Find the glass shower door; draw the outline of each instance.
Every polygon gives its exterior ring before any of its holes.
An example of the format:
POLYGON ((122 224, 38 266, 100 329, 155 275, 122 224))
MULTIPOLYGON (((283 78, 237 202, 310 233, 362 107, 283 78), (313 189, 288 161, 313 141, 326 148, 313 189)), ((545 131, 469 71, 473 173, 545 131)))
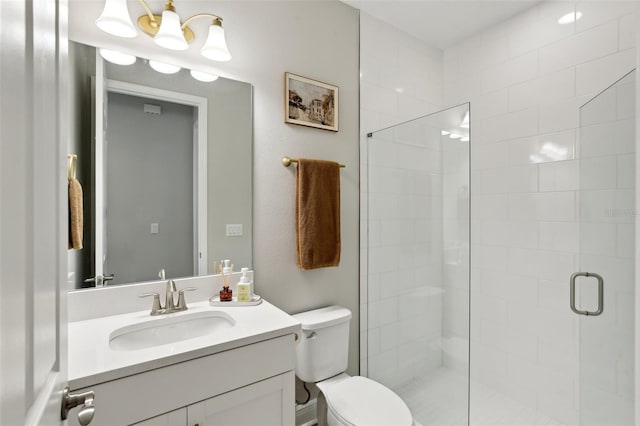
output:
POLYGON ((635 207, 635 72, 632 71, 580 108, 580 180, 577 194, 579 209, 579 236, 578 271, 571 279, 571 308, 579 317, 579 409, 581 425, 634 425, 634 346, 635 300, 634 292, 635 278, 635 222, 637 215, 635 207))
POLYGON ((464 104, 369 134, 367 145, 368 257, 367 278, 367 346, 368 376, 394 390, 406 402, 417 421, 424 425, 468 425, 469 383, 469 267, 470 151, 469 104, 464 104))

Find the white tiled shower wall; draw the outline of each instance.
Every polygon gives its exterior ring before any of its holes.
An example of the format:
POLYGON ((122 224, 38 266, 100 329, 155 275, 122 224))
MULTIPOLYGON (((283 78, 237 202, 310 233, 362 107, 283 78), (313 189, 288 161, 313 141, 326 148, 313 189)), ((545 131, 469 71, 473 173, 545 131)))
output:
MULTIPOLYGON (((398 281, 411 282, 415 274, 407 272, 406 263, 416 265, 421 253, 394 243, 397 234, 409 231, 401 229, 401 222, 390 218, 382 232, 381 223, 376 227, 379 232, 376 238, 383 238, 387 241, 386 256, 381 249, 371 254, 378 257, 375 264, 386 270, 373 278, 376 284, 377 293, 374 297, 378 303, 369 305, 367 284, 368 236, 367 197, 368 149, 367 134, 441 109, 443 92, 443 52, 427 46, 399 30, 362 12, 360 16, 361 105, 360 114, 361 126, 361 246, 361 374, 368 374, 368 355, 376 356, 378 365, 398 367, 398 362, 415 356, 415 347, 406 344, 406 340, 398 338, 402 317, 406 326, 409 320, 424 312, 424 307, 409 303, 407 297, 396 286, 398 281), (368 341, 367 317, 373 331, 368 341), (394 270, 388 269, 393 262, 394 270), (369 354, 369 346, 374 351, 369 354), (380 298, 387 298, 385 303, 380 298)), ((408 162, 394 166, 394 173, 407 176, 417 170, 408 162)), ((392 381, 400 383, 411 378, 411 369, 405 368, 403 374, 395 374, 392 381)), ((439 324, 427 330, 423 327, 421 332, 430 335, 439 324)), ((399 180, 399 193, 406 192, 399 180)))
MULTIPOLYGON (((576 424, 578 419, 578 319, 568 311, 568 276, 577 269, 578 233, 576 194, 579 170, 576 159, 580 106, 635 67, 635 29, 637 7, 635 2, 547 2, 445 50, 444 54, 445 106, 471 101, 472 151, 472 185, 471 364, 472 379, 494 388, 567 424, 576 424), (575 9, 583 13, 582 19, 571 25, 558 25, 557 18, 575 9)), ((471 418, 473 423, 474 401, 472 384, 471 391, 471 418)))

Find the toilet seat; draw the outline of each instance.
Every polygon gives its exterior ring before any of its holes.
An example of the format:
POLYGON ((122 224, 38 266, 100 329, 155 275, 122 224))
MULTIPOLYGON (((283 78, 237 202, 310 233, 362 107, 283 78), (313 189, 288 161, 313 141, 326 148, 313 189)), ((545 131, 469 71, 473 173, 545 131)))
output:
POLYGON ((324 382, 317 383, 327 402, 327 407, 335 419, 344 425, 353 426, 386 426, 390 425, 399 426, 410 426, 414 423, 411 413, 406 405, 398 395, 381 384, 365 377, 355 376, 328 383, 324 382))

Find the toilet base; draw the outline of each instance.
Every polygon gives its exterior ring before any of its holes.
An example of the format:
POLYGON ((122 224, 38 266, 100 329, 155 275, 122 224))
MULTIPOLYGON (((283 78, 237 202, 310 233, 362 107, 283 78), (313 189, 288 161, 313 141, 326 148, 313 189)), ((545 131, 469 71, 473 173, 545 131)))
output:
MULTIPOLYGON (((316 399, 316 414, 318 426, 343 426, 348 423, 330 408, 324 392, 331 392, 331 387, 338 385, 342 382, 353 379, 366 380, 370 379, 359 377, 353 378, 344 372, 335 376, 316 383, 316 385, 320 391, 316 399)), ((411 414, 406 406, 397 395, 388 389, 385 390, 399 401, 402 406, 399 412, 403 410, 409 414, 408 420, 405 416, 403 424, 415 426, 420 425, 411 418, 411 414)), ((379 388, 383 386, 373 381, 379 388)), ((387 398, 389 395, 385 395, 387 398)))
POLYGON ((328 426, 327 419, 328 408, 326 400, 324 395, 321 391, 316 398, 317 409, 316 407, 317 419, 317 426, 328 426))

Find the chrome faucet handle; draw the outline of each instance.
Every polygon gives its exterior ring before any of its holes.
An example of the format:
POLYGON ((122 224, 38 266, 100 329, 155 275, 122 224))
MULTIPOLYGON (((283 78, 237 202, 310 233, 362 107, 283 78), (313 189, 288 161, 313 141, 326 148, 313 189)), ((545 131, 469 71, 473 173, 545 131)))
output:
POLYGON ((173 295, 177 290, 175 282, 173 280, 169 280, 166 284, 166 292, 165 305, 165 309, 169 311, 175 308, 176 304, 175 306, 173 295))
POLYGON ((185 291, 193 291, 198 289, 195 287, 188 287, 183 289, 182 289, 178 292, 179 294, 178 303, 176 309, 179 310, 185 310, 187 309, 186 302, 184 294, 185 291))
POLYGON ((150 314, 151 316, 155 316, 160 314, 162 310, 162 308, 160 302, 159 293, 154 292, 150 292, 148 293, 144 293, 139 295, 140 298, 153 296, 153 302, 150 314))

